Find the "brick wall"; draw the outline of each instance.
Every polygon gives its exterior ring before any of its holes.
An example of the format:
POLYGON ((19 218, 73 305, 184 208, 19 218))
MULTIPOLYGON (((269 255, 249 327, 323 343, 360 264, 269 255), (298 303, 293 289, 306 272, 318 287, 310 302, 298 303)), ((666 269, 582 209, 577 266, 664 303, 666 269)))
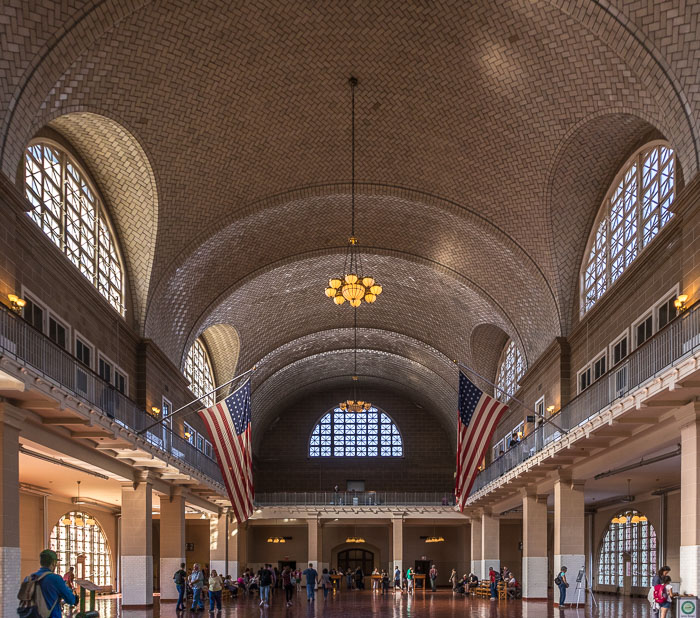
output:
POLYGON ((363 391, 363 396, 386 412, 393 418, 402 434, 404 446, 404 457, 360 459, 346 458, 308 458, 308 441, 315 424, 328 409, 349 394, 347 390, 322 392, 295 402, 279 415, 279 419, 267 431, 255 461, 255 480, 256 492, 284 491, 332 491, 336 483, 344 491, 347 480, 365 480, 366 490, 444 491, 450 496, 453 490, 455 462, 450 440, 433 414, 408 399, 387 391, 363 391))

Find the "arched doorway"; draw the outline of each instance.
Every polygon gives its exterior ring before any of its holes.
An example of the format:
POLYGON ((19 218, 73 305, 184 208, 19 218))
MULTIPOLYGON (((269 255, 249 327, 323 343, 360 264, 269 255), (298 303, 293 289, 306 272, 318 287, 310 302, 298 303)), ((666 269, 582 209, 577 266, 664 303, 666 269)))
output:
POLYGON ((346 574, 350 568, 353 572, 359 566, 364 574, 370 574, 374 567, 374 553, 368 550, 362 549, 347 549, 342 551, 338 552, 338 567, 346 574))

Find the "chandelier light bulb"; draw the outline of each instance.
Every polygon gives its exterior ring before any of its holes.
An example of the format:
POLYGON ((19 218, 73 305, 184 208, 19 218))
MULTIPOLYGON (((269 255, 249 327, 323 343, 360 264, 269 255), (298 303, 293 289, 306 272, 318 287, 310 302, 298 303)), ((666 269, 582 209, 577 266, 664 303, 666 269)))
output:
POLYGON ((360 306, 362 301, 359 299, 355 299, 350 301, 350 305, 353 307, 358 307, 360 306))
POLYGON ((370 304, 375 302, 377 297, 376 296, 376 295, 370 292, 365 295, 364 300, 366 303, 370 304))
POLYGON ((355 284, 358 280, 358 276, 355 274, 350 273, 352 274, 349 274, 345 275, 345 282, 348 284, 355 284))
POLYGON ((336 293, 336 289, 332 287, 328 287, 325 289, 325 293, 327 297, 331 298, 335 297, 336 293))
POLYGON ((342 281, 338 278, 331 278, 329 281, 329 286, 334 289, 338 289, 342 285, 342 281))
POLYGON ((369 277, 365 277, 362 279, 362 283, 366 288, 370 288, 375 282, 373 278, 368 276, 369 277))
POLYGON ((333 300, 336 305, 341 305, 345 302, 345 298, 341 295, 336 295, 333 300))
POLYGON ((378 295, 382 293, 383 289, 381 285, 376 283, 374 285, 370 286, 370 292, 375 295, 378 295))

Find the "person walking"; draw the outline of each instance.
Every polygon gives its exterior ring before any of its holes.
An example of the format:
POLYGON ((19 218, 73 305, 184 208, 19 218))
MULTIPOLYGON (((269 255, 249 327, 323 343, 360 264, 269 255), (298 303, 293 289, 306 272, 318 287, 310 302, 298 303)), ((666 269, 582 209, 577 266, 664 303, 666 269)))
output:
POLYGON ((436 583, 438 575, 438 572, 436 566, 435 567, 434 563, 429 571, 429 575, 431 587, 431 592, 436 592, 436 583))
POLYGON ((300 568, 297 568, 294 572, 294 576, 296 585, 296 589, 297 593, 301 593, 302 589, 302 572, 300 568))
POLYGON ((307 600, 308 603, 315 601, 315 590, 318 579, 318 572, 314 568, 312 563, 309 563, 308 568, 304 570, 303 574, 306 578, 307 600))
POLYGON ((353 575, 352 570, 349 566, 346 573, 347 590, 351 590, 353 587, 353 575))
POLYGON ((395 566, 394 575, 394 590, 398 589, 401 590, 401 572, 398 566, 395 566))
POLYGON ((489 567, 489 571, 490 593, 490 598, 492 601, 496 601, 497 591, 497 585, 498 581, 497 572, 492 568, 494 567, 489 567))
POLYGON ((185 563, 181 563, 179 568, 172 577, 178 593, 178 598, 176 606, 176 611, 184 611, 185 607, 184 603, 186 587, 187 573, 185 570, 185 563))
POLYGON ((457 586, 458 578, 456 569, 452 568, 450 576, 449 581, 452 587, 453 592, 457 591, 457 586))
POLYGON ((407 586, 407 590, 408 594, 409 594, 413 593, 414 589, 414 573, 411 567, 409 567, 406 572, 407 586))
POLYGON ((290 607, 292 604, 292 599, 294 590, 293 575, 291 570, 289 566, 285 566, 281 574, 282 585, 285 592, 286 607, 290 607))
POLYGON ((22 599, 22 588, 18 596, 21 602, 33 602, 41 615, 50 618, 61 618, 62 614, 61 599, 72 606, 77 605, 78 599, 61 576, 55 573, 58 562, 57 554, 49 549, 45 549, 39 554, 40 569, 26 578, 22 586, 32 580, 36 582, 33 599, 22 599))
POLYGON ((324 568, 322 572, 321 579, 321 584, 323 591, 324 602, 327 599, 328 595, 330 588, 331 590, 332 584, 329 572, 327 568, 324 568))
POLYGON ((558 586, 560 594, 559 603, 559 607, 565 607, 566 591, 569 586, 566 577, 567 567, 563 565, 556 579, 555 577, 555 584, 558 586))
POLYGON ((217 611, 221 611, 222 607, 222 602, 223 578, 219 575, 215 569, 212 569, 208 582, 209 610, 210 612, 214 612, 215 606, 217 611))
POLYGON ((259 574, 260 598, 259 606, 269 607, 270 589, 272 582, 272 572, 268 569, 268 565, 264 565, 259 574))
POLYGON ((72 565, 67 572, 63 576, 64 581, 71 591, 75 591, 74 580, 75 582, 74 569, 72 565))
POLYGON ((195 563, 191 574, 189 577, 189 582, 192 588, 193 595, 191 611, 203 610, 204 606, 202 596, 204 580, 204 576, 199 564, 195 563))

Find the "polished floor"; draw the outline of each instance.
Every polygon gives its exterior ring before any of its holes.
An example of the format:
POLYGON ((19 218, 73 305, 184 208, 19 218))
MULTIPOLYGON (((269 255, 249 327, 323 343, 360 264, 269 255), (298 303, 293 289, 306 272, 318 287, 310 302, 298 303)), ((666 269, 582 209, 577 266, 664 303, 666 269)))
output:
POLYGON ((598 607, 561 609, 553 607, 551 603, 537 602, 506 601, 492 602, 487 599, 469 599, 446 590, 439 590, 435 594, 418 592, 415 597, 404 594, 390 594, 385 596, 367 591, 362 592, 354 591, 338 593, 324 601, 322 595, 312 604, 307 603, 304 594, 295 595, 294 604, 289 608, 285 607, 284 596, 279 591, 274 595, 269 609, 259 608, 257 598, 246 597, 225 602, 222 612, 175 612, 175 603, 164 603, 160 605, 158 597, 154 597, 154 608, 147 610, 122 610, 118 597, 106 597, 98 599, 96 608, 102 618, 235 618, 363 618, 371 616, 375 618, 452 618, 467 616, 478 618, 594 618, 652 618, 648 604, 644 598, 626 598, 603 595, 596 596, 598 607))

